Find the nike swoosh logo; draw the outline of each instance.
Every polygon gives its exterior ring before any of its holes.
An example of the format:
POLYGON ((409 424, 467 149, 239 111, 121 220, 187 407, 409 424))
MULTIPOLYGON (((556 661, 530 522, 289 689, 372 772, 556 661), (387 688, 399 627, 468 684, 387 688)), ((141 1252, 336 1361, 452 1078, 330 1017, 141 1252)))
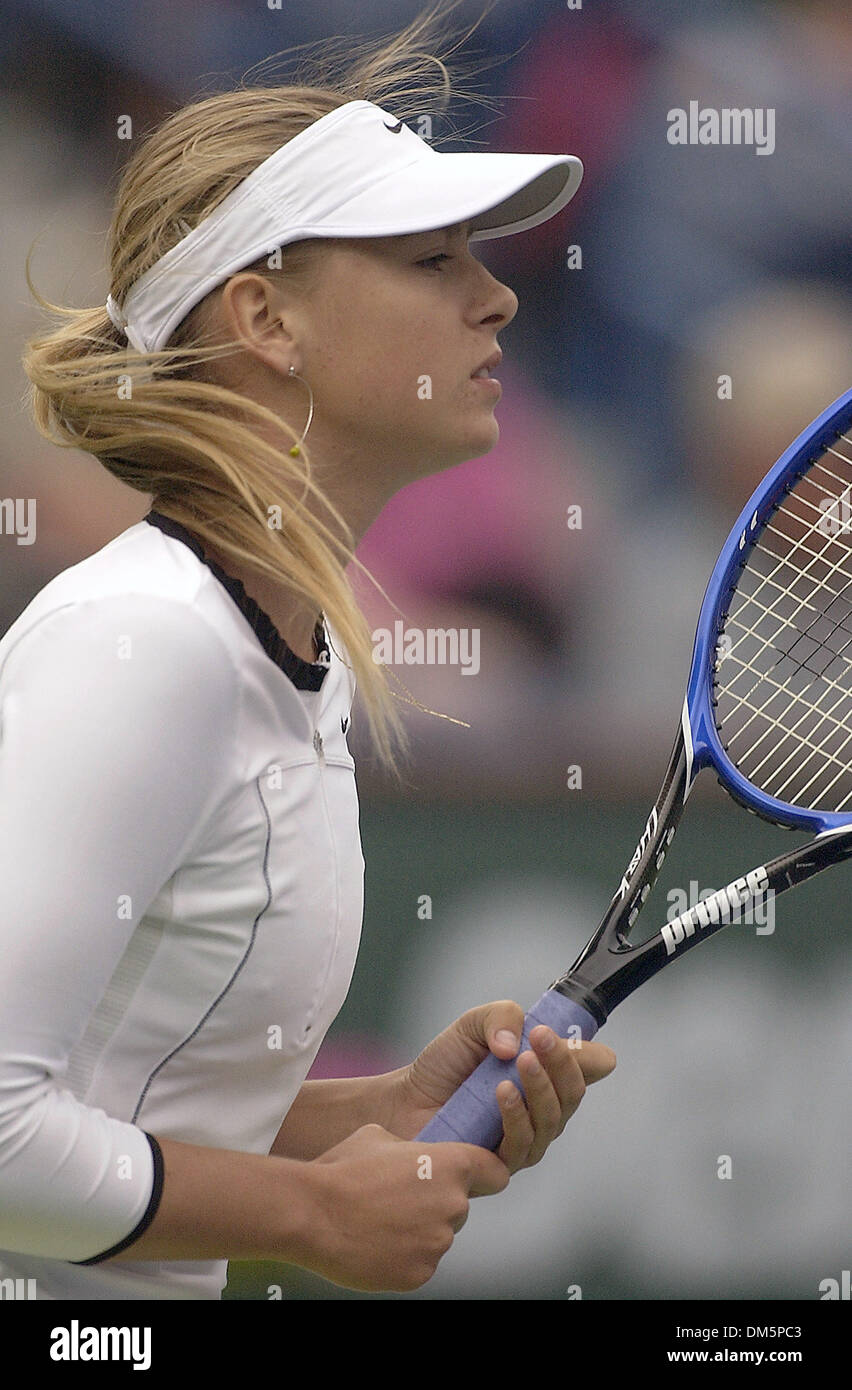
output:
POLYGON ((385 128, 393 133, 399 133, 402 128, 403 124, 402 120, 399 120, 395 126, 391 126, 384 122, 385 128))

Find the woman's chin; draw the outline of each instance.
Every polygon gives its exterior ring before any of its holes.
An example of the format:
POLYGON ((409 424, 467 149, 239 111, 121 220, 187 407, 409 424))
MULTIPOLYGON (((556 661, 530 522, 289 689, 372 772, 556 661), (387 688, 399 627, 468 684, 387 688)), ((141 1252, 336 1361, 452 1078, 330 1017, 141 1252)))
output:
POLYGON ((465 458, 478 457, 489 452, 499 442, 500 434, 499 425, 496 416, 492 415, 483 423, 482 427, 470 431, 465 458))
MULTIPOLYGON (((499 441, 500 433, 497 420, 493 416, 484 426, 480 423, 476 428, 469 427, 452 438, 445 437, 428 441, 421 455, 422 463, 410 471, 407 482, 437 474, 489 453, 499 441)), ((400 482, 399 487, 407 484, 400 482)))

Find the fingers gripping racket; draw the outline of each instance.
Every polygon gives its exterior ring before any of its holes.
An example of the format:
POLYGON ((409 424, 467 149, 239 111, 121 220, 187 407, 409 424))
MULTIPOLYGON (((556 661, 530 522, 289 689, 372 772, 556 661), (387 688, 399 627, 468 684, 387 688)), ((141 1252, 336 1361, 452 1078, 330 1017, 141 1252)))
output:
MULTIPOLYGON (((656 973, 747 910, 852 856, 852 394, 849 390, 816 419, 785 452, 753 494, 724 545, 708 585, 700 613, 680 726, 659 796, 601 924, 570 970, 546 991, 526 1016, 520 1052, 529 1047, 528 1032, 541 1023, 564 1038, 591 1039, 615 1006, 656 973), (703 768, 711 768, 737 803, 775 824, 812 833, 810 842, 753 869, 665 925, 646 940, 633 944, 627 937, 653 887, 696 777, 703 768)), ((496 1150, 502 1137, 502 1120, 494 1088, 507 1077, 523 1092, 517 1068, 490 1055, 417 1137, 428 1142, 460 1140, 496 1150)))

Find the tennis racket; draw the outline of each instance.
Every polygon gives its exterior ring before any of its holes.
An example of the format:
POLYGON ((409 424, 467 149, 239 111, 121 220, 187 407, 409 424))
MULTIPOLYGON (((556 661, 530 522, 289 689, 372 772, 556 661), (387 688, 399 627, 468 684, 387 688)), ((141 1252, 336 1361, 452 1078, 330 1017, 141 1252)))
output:
MULTIPOLYGON (((569 971, 554 982, 527 1014, 519 1053, 529 1047, 529 1030, 544 1023, 565 1039, 591 1040, 616 1005, 652 976, 751 908, 852 856, 852 394, 849 390, 795 440, 756 489, 728 537, 711 576, 701 607, 681 720, 661 790, 602 922, 569 971), (775 824, 812 833, 809 842, 747 872, 636 944, 628 937, 653 887, 699 771, 710 767, 737 804, 775 824)), ((427 1142, 459 1140, 496 1150, 503 1134, 495 1087, 507 1077, 524 1093, 516 1065, 490 1055, 416 1137, 427 1142)))

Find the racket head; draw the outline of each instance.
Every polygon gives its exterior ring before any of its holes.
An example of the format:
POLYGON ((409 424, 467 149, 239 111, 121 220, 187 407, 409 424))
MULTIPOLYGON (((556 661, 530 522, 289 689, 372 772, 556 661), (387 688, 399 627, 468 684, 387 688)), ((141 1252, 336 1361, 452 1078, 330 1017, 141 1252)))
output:
POLYGON ((712 765, 726 789, 741 803, 772 822, 821 834, 852 826, 852 389, 838 398, 792 443, 755 490, 730 532, 708 584, 699 617, 685 701, 683 722, 690 786, 700 767, 712 765))

